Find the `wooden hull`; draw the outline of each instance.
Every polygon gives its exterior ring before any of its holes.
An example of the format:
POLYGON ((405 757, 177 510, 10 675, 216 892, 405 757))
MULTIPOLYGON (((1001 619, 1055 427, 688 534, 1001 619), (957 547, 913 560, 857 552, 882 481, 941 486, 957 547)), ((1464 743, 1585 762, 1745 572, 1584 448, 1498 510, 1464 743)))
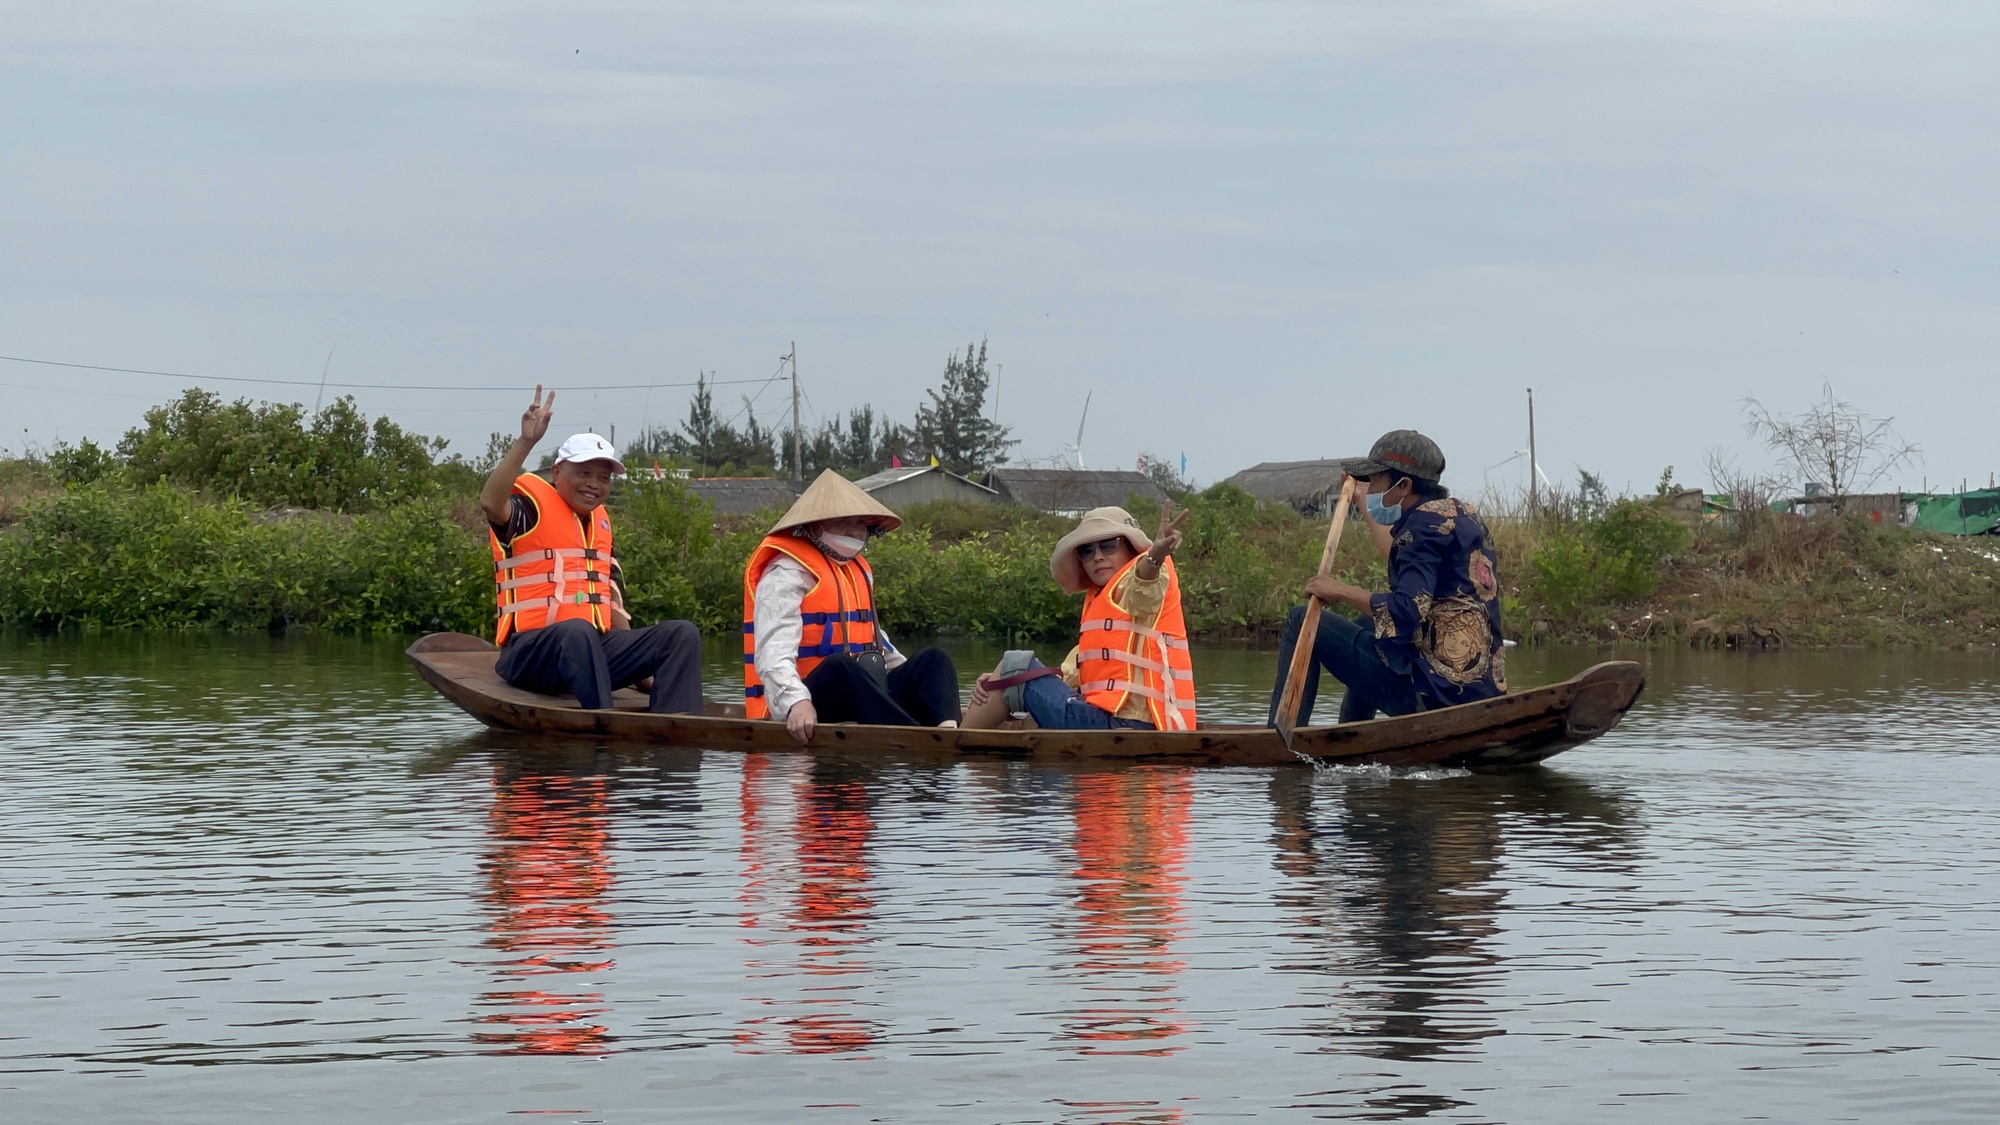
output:
POLYGON ((537 734, 742 751, 841 751, 847 753, 993 755, 1052 761, 1119 760, 1217 765, 1297 764, 1303 757, 1327 763, 1485 767, 1537 762, 1609 731, 1636 700, 1645 682, 1640 665, 1625 660, 1598 664, 1565 681, 1489 700, 1411 715, 1335 726, 1300 728, 1289 751, 1274 730, 1256 724, 1205 726, 1193 732, 1010 730, 972 730, 824 723, 802 747, 779 722, 744 719, 741 706, 709 703, 703 716, 647 713, 645 695, 620 690, 611 710, 584 710, 570 696, 540 696, 509 686, 493 672, 498 651, 488 642, 465 634, 443 633, 422 637, 407 650, 420 675, 447 699, 491 727, 537 734))

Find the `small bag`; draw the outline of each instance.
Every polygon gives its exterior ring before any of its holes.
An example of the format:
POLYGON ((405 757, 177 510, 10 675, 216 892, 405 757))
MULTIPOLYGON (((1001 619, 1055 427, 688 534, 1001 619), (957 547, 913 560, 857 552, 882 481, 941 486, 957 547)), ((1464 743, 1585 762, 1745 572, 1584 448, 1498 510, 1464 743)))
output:
POLYGON ((875 686, 884 696, 888 696, 888 673, 885 654, 878 648, 871 647, 853 655, 854 659, 875 686))

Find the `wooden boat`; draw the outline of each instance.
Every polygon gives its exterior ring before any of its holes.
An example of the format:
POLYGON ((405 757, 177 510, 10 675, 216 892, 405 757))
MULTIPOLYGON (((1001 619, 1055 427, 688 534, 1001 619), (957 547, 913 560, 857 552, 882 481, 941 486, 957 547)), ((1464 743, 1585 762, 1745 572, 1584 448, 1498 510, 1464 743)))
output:
POLYGON ((446 698, 487 725, 506 730, 609 741, 626 741, 744 751, 840 750, 851 753, 996 755, 1059 761, 1094 759, 1220 765, 1296 764, 1302 757, 1331 764, 1426 765, 1480 767, 1533 763, 1604 734, 1630 709, 1644 685, 1643 670, 1636 662, 1615 661, 1596 664, 1568 680, 1491 699, 1407 716, 1297 730, 1292 752, 1269 727, 1250 724, 1203 726, 1193 732, 1041 730, 1037 728, 977 730, 823 723, 802 747, 780 722, 745 719, 741 704, 708 703, 703 716, 648 713, 645 694, 619 690, 612 709, 582 710, 571 696, 546 696, 516 689, 496 676, 497 648, 480 638, 454 632, 426 635, 406 651, 422 677, 446 698))

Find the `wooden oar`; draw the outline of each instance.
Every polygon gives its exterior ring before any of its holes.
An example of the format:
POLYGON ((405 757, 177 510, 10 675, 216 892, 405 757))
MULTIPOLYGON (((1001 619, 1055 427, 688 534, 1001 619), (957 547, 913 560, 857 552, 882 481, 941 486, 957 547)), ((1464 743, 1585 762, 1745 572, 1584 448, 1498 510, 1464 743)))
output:
MULTIPOLYGON (((1309 595, 1300 631, 1292 656, 1276 716, 1276 727, 1285 746, 1291 749, 1298 710, 1302 699, 1323 604, 1318 597, 1309 595)), ((1317 574, 1324 577, 1330 572, 1351 504, 1354 481, 1348 477, 1343 483, 1327 536, 1317 574)))

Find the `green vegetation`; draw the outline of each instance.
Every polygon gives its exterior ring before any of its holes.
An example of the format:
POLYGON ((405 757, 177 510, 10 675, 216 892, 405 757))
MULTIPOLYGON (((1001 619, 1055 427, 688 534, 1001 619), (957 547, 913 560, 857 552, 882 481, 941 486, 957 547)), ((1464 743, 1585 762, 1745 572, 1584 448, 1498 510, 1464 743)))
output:
POLYGON ((128 486, 98 482, 73 486, 54 498, 31 504, 23 521, 0 537, 0 622, 36 627, 281 629, 292 625, 351 631, 411 632, 450 629, 476 632, 490 627, 492 586, 487 552, 435 501, 414 501, 362 516, 314 513, 276 519, 235 498, 208 502, 169 485, 128 486))
MULTIPOLYGON (((311 628, 358 631, 491 630, 491 560, 477 503, 478 465, 438 458, 439 442, 360 416, 345 399, 311 417, 297 406, 228 404, 196 392, 152 412, 110 452, 85 441, 31 459, 0 461, 0 624, 37 628, 311 628)), ((1611 499, 1589 477, 1583 494, 1487 512, 1500 564, 1507 632, 1526 641, 1622 639, 1681 644, 1962 646, 2000 641, 2000 540, 1947 538, 1835 515, 1808 520, 1745 504, 1735 520, 1690 526, 1651 500, 1611 499)), ((1078 603, 1048 580, 1047 557, 1070 521, 1010 506, 935 504, 906 510, 904 527, 872 546, 884 622, 895 634, 970 633, 1002 639, 1060 639, 1074 632, 1078 603)), ((1316 565, 1327 527, 1222 484, 1194 493, 1156 461, 1156 476, 1191 512, 1177 559, 1190 631, 1207 638, 1272 636, 1316 565)), ((742 565, 776 514, 722 521, 679 481, 634 476, 611 501, 635 619, 691 618, 710 634, 732 632, 740 621, 742 565)), ((1381 589, 1384 569, 1364 534, 1347 533, 1334 570, 1348 582, 1381 589)), ((1134 499, 1130 510, 1149 529, 1160 513, 1134 499)))
POLYGON ((1533 544, 1521 552, 1525 584, 1540 609, 1540 622, 1572 629, 1582 626, 1601 607, 1638 601, 1656 592, 1664 577, 1664 564, 1692 544, 1693 530, 1653 506, 1627 498, 1592 516, 1570 520, 1549 519, 1531 527, 1533 544))
MULTIPOLYGON (((352 399, 344 396, 309 418, 299 405, 237 401, 226 405, 211 392, 191 388, 179 400, 146 411, 144 429, 134 428, 119 443, 117 461, 132 484, 163 482, 233 497, 258 506, 283 506, 342 512, 363 512, 442 493, 436 470, 445 441, 408 432, 384 416, 371 423, 355 409, 352 399)), ((51 466, 68 480, 99 480, 117 465, 87 441, 75 449, 59 448, 50 458, 51 466)))

